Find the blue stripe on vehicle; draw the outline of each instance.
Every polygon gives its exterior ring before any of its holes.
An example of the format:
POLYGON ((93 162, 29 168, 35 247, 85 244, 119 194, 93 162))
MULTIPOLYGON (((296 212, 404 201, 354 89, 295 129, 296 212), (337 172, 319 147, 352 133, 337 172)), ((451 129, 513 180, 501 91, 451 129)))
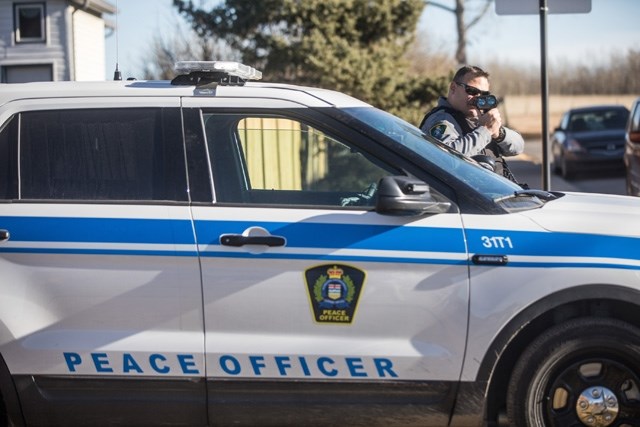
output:
POLYGON ((469 246, 470 253, 519 255, 526 256, 575 257, 590 257, 615 258, 637 260, 640 252, 640 238, 589 234, 581 233, 492 230, 465 229, 469 246), (513 247, 494 247, 488 248, 482 245, 484 236, 508 236, 513 247))
POLYGON ((585 262, 512 262, 511 261, 507 264, 509 267, 530 268, 598 268, 617 269, 636 270, 640 270, 640 265, 634 265, 620 264, 608 262, 596 263, 598 262, 590 262, 586 259, 585 262))
POLYGON ((325 260, 351 262, 363 262, 425 264, 452 265, 465 265, 469 262, 465 259, 453 259, 405 257, 371 256, 345 255, 338 255, 330 254, 320 255, 311 253, 309 254, 294 254, 272 253, 252 254, 244 252, 217 252, 207 251, 200 254, 204 258, 241 258, 302 260, 325 260))
POLYGON ((272 234, 285 237, 289 248, 307 247, 407 251, 462 253, 466 253, 463 235, 461 229, 453 228, 391 226, 364 224, 359 225, 349 224, 328 224, 300 222, 296 223, 257 222, 227 221, 196 221, 196 230, 200 244, 217 244, 220 235, 226 233, 235 233, 240 234, 249 227, 256 226, 263 227, 272 234))
POLYGON ((11 241, 68 242, 97 243, 131 243, 154 244, 195 244, 190 220, 142 219, 46 217, 0 217, 0 228, 9 230, 11 235, 11 241))
POLYGON ((50 248, 4 248, 0 247, 0 253, 18 253, 41 254, 55 254, 78 255, 111 255, 144 256, 168 256, 191 257, 199 256, 198 255, 197 251, 157 250, 133 250, 87 249, 50 248))
MULTIPOLYGON (((461 229, 449 228, 338 224, 265 222, 200 220, 195 223, 200 246, 212 245, 202 255, 206 257, 335 260, 410 263, 457 264, 466 263, 465 241, 461 229), (254 255, 245 252, 219 250, 218 237, 225 233, 240 233, 252 226, 261 226, 272 234, 286 237, 288 249, 307 248, 309 253, 279 253, 275 251, 254 255), (315 252, 314 249, 341 249, 415 252, 415 256, 390 257, 387 253, 359 255, 336 255, 315 252), (462 256, 465 260, 420 257, 420 253, 428 252, 462 256)), ((190 245, 195 244, 190 220, 93 218, 21 217, 0 217, 0 228, 9 230, 11 234, 10 242, 34 243, 33 247, 14 247, 0 245, 0 252, 27 253, 92 254, 165 256, 197 256, 195 249, 127 248, 126 244, 171 245, 190 245), (54 248, 55 243, 104 243, 121 244, 122 248, 54 248), (37 242, 49 243, 48 247, 39 246, 37 242)), ((465 234, 470 254, 503 254, 509 256, 558 257, 558 263, 552 260, 524 262, 510 261, 508 265, 515 267, 583 267, 639 269, 636 265, 617 264, 614 259, 637 260, 640 252, 640 238, 576 233, 466 229, 465 234), (484 247, 482 238, 487 236, 509 237, 511 247, 484 247), (568 257, 583 258, 578 261, 562 261, 568 257), (610 258, 600 262, 592 258, 610 258)))

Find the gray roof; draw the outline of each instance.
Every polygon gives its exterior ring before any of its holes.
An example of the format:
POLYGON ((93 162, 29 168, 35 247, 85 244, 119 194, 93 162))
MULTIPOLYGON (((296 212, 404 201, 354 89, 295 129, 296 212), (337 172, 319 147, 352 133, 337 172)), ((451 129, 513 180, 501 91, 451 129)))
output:
POLYGON ((108 1, 104 0, 68 0, 68 2, 81 9, 85 9, 96 13, 100 15, 105 14, 115 14, 117 11, 117 7, 108 1))

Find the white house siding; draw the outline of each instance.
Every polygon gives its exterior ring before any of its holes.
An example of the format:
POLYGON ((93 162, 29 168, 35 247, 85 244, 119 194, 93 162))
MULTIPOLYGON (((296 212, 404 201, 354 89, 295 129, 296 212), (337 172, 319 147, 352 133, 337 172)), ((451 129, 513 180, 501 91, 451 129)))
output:
POLYGON ((105 23, 98 15, 102 13, 112 13, 116 10, 108 1, 96 0, 88 3, 63 0, 0 0, 0 66, 4 71, 3 79, 17 75, 27 81, 33 76, 42 76, 42 68, 51 69, 51 78, 56 81, 65 80, 105 80, 105 23), (17 3, 34 3, 45 3, 46 20, 45 24, 46 42, 16 44, 14 37, 14 12, 13 5, 17 3), (86 3, 92 8, 88 11, 82 8, 86 3))
POLYGON ((0 4, 0 28, 2 35, 0 39, 0 66, 42 65, 52 65, 53 80, 69 80, 70 76, 66 58, 66 48, 65 11, 68 4, 63 0, 48 0, 45 4, 45 26, 46 42, 16 44, 13 33, 14 21, 14 14, 13 5, 17 3, 26 3, 34 1, 12 1, 2 0, 0 4))
POLYGON ((13 26, 13 9, 12 2, 6 1, 0 1, 0 60, 5 59, 7 52, 7 48, 12 45, 12 34, 11 30, 13 26))
POLYGON ((86 81, 105 80, 105 25, 103 19, 79 9, 71 12, 72 21, 74 48, 75 48, 73 62, 75 66, 75 80, 80 81, 86 81))

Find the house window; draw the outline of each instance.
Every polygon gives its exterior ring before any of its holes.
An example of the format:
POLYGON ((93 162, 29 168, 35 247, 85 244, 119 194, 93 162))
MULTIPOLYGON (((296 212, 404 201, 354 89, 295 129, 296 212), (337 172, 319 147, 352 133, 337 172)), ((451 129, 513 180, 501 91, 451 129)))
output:
POLYGON ((44 3, 20 3, 14 5, 14 22, 16 43, 37 42, 41 42, 45 41, 45 7, 44 3))

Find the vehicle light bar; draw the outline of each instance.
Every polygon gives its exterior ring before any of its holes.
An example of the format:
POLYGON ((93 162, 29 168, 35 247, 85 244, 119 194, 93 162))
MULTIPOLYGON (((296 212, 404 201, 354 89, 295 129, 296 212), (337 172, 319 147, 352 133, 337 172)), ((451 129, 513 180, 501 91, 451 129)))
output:
POLYGON ((180 61, 175 64, 175 69, 177 73, 185 74, 194 73, 221 73, 247 80, 260 80, 263 73, 249 66, 237 62, 229 61, 180 61))

